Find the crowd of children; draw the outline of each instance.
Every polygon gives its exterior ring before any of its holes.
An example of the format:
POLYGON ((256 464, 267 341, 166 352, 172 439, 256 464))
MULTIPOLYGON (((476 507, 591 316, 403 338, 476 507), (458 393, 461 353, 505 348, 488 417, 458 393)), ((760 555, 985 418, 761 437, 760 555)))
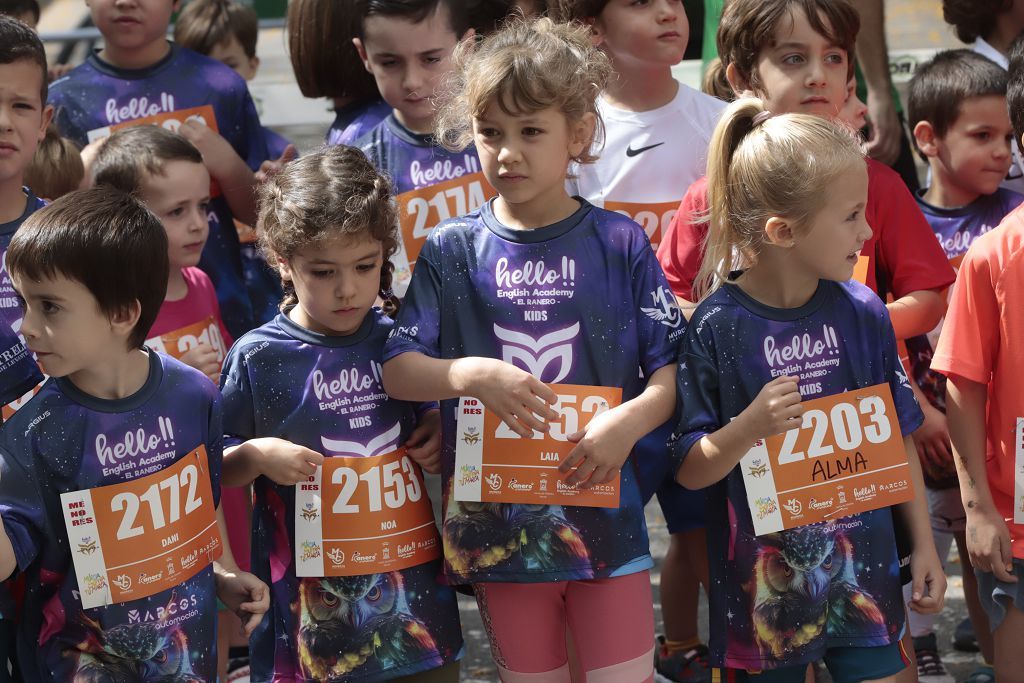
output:
POLYGON ((682 0, 291 0, 287 33, 296 80, 305 96, 330 98, 337 114, 321 149, 304 154, 262 123, 246 84, 258 71, 256 13, 230 0, 87 0, 103 44, 75 68, 50 68, 37 33, 38 4, 17 0, 0 12, 0 405, 0 681, 230 681, 350 681, 458 682, 465 648, 456 593, 474 596, 503 682, 809 681, 823 665, 835 682, 949 680, 938 654, 934 618, 944 609, 946 559, 957 542, 971 627, 985 663, 969 681, 1024 681, 1024 409, 1016 389, 1024 315, 1011 297, 1024 290, 1024 217, 1015 149, 1024 142, 1024 46, 1010 17, 980 22, 961 0, 947 0, 947 16, 977 47, 940 53, 917 69, 909 89, 908 122, 929 179, 913 194, 895 171, 865 155, 853 57, 861 20, 849 0, 727 0, 715 35, 719 59, 702 94, 672 77, 690 33, 682 0), (645 506, 656 495, 671 535, 659 574, 663 634, 656 636, 645 506), (697 616, 702 587, 710 607, 709 641, 700 640, 697 616), (429 495, 431 475, 440 475, 439 520, 429 495))

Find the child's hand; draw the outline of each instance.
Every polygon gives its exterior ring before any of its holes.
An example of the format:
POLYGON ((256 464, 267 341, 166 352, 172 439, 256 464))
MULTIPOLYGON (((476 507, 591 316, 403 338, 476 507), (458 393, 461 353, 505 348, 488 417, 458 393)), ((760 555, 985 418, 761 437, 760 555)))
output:
POLYGON ((215 178, 229 176, 241 159, 227 140, 217 132, 206 125, 194 119, 189 119, 180 126, 178 133, 198 149, 211 176, 215 178))
POLYGON ((259 624, 270 605, 270 592, 266 584, 254 575, 235 568, 229 569, 221 567, 215 572, 217 597, 233 612, 238 616, 242 623, 243 635, 248 638, 259 624))
POLYGON ((189 350, 178 360, 198 370, 209 377, 216 385, 219 381, 221 366, 221 360, 216 349, 207 344, 201 343, 189 350))
POLYGON ((435 409, 426 412, 421 417, 417 426, 406 442, 405 446, 410 457, 419 464, 422 469, 431 474, 438 474, 440 469, 441 426, 440 411, 435 409))
POLYGON ((980 571, 992 573, 998 579, 1005 582, 1016 583, 1017 579, 1013 574, 1012 553, 1009 532, 1003 517, 993 508, 969 507, 967 512, 966 531, 968 549, 971 563, 974 568, 980 571))
POLYGON ((925 401, 920 404, 925 418, 920 427, 911 434, 924 469, 932 479, 939 480, 956 477, 955 465, 953 461, 946 416, 939 410, 929 404, 925 401))
POLYGON ((559 471, 565 473, 575 468, 574 472, 565 480, 568 485, 578 485, 584 489, 611 481, 620 471, 635 444, 635 440, 628 435, 617 419, 616 411, 611 409, 595 417, 586 428, 567 437, 569 441, 578 444, 559 466, 559 471))
POLYGON ((803 413, 798 385, 798 377, 780 376, 765 385, 751 404, 741 413, 741 417, 748 423, 748 428, 754 439, 762 439, 800 426, 803 413))
POLYGON ((280 157, 275 160, 266 160, 260 166, 255 175, 256 181, 260 184, 267 182, 280 172, 286 165, 298 156, 296 148, 292 144, 288 144, 283 151, 280 157))
POLYGON ((325 456, 312 450, 279 438, 265 437, 248 441, 261 455, 259 466, 260 472, 279 485, 288 486, 305 481, 316 472, 316 467, 322 465, 325 456))
POLYGON ((487 358, 473 358, 471 366, 466 370, 470 395, 476 397, 514 432, 524 438, 531 438, 534 430, 547 432, 548 428, 546 421, 557 419, 558 415, 550 406, 558 400, 555 392, 530 374, 506 362, 487 358))
POLYGON ((914 551, 911 556, 912 592, 909 608, 921 614, 936 614, 942 610, 947 586, 947 580, 940 561, 933 547, 919 551, 914 551))

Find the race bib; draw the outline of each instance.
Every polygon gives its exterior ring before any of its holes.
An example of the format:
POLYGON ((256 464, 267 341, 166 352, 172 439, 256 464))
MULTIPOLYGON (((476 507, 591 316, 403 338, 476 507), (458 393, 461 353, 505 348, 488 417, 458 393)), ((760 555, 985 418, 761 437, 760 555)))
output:
POLYGON ((862 254, 858 255, 853 274, 852 279, 860 284, 867 285, 868 275, 869 275, 870 257, 862 254))
POLYGON ((909 466, 889 384, 885 383, 805 402, 802 426, 757 442, 740 461, 755 533, 761 535, 903 503, 913 498, 909 466))
POLYGON ((7 422, 16 412, 36 395, 41 388, 43 383, 39 383, 23 395, 0 408, 0 412, 3 422, 7 422))
POLYGON ((217 352, 218 362, 222 363, 226 355, 225 343, 218 324, 212 315, 203 320, 184 327, 147 340, 145 345, 156 351, 180 360, 186 353, 202 344, 210 346, 217 352))
POLYGON ((117 131, 126 128, 143 125, 158 125, 172 132, 177 133, 181 125, 189 120, 195 120, 205 125, 215 131, 219 131, 212 105, 203 105, 198 107, 167 112, 126 121, 124 121, 88 131, 87 138, 90 143, 98 139, 105 138, 117 131))
POLYGON ((530 439, 521 438, 476 398, 462 397, 457 411, 455 485, 455 500, 472 502, 565 505, 618 508, 619 504, 619 476, 609 483, 583 489, 564 483, 570 473, 561 474, 558 466, 576 445, 568 441, 568 436, 586 427, 598 415, 621 404, 621 388, 551 384, 559 399, 552 407, 559 415, 547 433, 535 432, 530 439))
POLYGON ((605 201, 604 208, 624 215, 639 224, 644 230, 651 241, 652 247, 656 249, 662 239, 677 211, 680 201, 656 203, 640 203, 605 201))
POLYGON ((1024 524, 1024 417, 1018 417, 1016 421, 1015 434, 1015 465, 1014 488, 1014 513, 1013 520, 1015 524, 1024 524))
POLYGON ((402 448, 384 455, 369 457, 329 457, 306 482, 296 485, 295 502, 295 545, 296 575, 302 577, 350 576, 393 571, 422 564, 440 557, 440 542, 430 501, 425 490, 421 471, 402 448))
POLYGON ((144 598, 174 587, 198 573, 221 555, 222 550, 205 447, 201 446, 166 469, 134 480, 106 486, 61 494, 61 503, 83 608, 90 608, 144 598))
POLYGON ((406 282, 430 231, 442 221, 467 214, 479 208, 489 199, 495 197, 497 193, 486 181, 481 172, 468 174, 448 181, 400 194, 396 197, 399 210, 399 218, 402 243, 396 256, 396 275, 403 271, 406 282))

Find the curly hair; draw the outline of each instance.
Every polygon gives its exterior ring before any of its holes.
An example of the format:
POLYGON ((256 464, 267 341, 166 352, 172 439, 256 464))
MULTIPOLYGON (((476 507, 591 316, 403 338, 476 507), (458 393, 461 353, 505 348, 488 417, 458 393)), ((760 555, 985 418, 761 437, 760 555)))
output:
POLYGON ((437 117, 436 138, 447 148, 457 151, 467 148, 473 141, 472 121, 482 116, 490 103, 494 102, 506 113, 513 116, 555 107, 571 121, 577 121, 588 113, 594 113, 598 123, 594 137, 574 161, 591 164, 598 156, 593 153, 594 141, 603 137, 603 126, 596 105, 597 96, 604 88, 612 72, 607 56, 592 45, 590 28, 584 25, 556 23, 546 17, 532 22, 521 19, 511 20, 500 30, 474 44, 466 42, 460 43, 453 56, 454 70, 437 117))
MULTIPOLYGON (((256 227, 260 245, 269 263, 291 259, 299 250, 341 237, 368 236, 381 242, 384 260, 380 277, 380 297, 386 301, 385 312, 393 313, 398 307, 391 290, 393 266, 389 259, 398 248, 398 218, 391 182, 374 167, 359 149, 337 144, 293 161, 259 190, 259 214, 256 227)), ((293 288, 285 282, 285 295, 281 310, 298 302, 293 288)))

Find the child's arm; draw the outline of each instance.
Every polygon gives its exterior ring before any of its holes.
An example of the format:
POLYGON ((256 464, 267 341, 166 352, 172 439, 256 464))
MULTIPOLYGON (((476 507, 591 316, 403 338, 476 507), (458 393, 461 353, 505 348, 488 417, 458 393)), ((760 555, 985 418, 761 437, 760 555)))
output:
POLYGON ((316 467, 323 463, 324 456, 312 450, 280 438, 270 437, 262 437, 248 440, 236 446, 225 448, 222 473, 222 485, 230 487, 246 486, 252 483, 259 475, 265 475, 277 484, 288 486, 304 481, 316 472, 316 467))
POLYGON ((530 374, 508 363, 494 359, 479 357, 470 357, 452 360, 438 359, 416 352, 404 352, 383 363, 383 382, 385 391, 394 398, 410 401, 426 401, 450 399, 465 396, 477 398, 520 436, 529 438, 534 430, 546 432, 549 427, 544 422, 556 419, 559 415, 549 407, 558 400, 555 392, 530 374))
POLYGON ((676 365, 670 364, 659 369, 652 374, 643 392, 634 398, 595 417, 586 428, 568 436, 569 441, 577 444, 558 468, 563 473, 576 469, 565 481, 571 485, 580 484, 581 488, 609 482, 618 473, 638 440, 668 420, 675 408, 675 381, 676 365))
POLYGON ((6 530, 0 522, 0 581, 5 581, 13 575, 17 568, 17 560, 13 546, 6 530))
POLYGON ((971 564, 978 570, 993 573, 998 580, 1014 583, 1018 580, 1013 574, 1011 541, 1006 523, 994 504, 988 483, 985 460, 986 456, 985 420, 987 396, 987 385, 950 373, 947 384, 947 414, 955 461, 959 478, 961 494, 967 518, 966 531, 971 564))
POLYGON ((886 305, 887 306, 896 338, 900 340, 927 333, 934 329, 941 320, 946 308, 944 299, 938 291, 928 290, 916 290, 886 305))
POLYGON ((910 477, 915 495, 910 501, 900 504, 899 512, 908 525, 913 547, 911 556, 912 594, 909 607, 915 611, 924 614, 938 613, 943 607, 946 588, 946 578, 935 547, 926 500, 923 475, 912 437, 908 435, 904 439, 904 446, 910 467, 910 477))
POLYGON ((256 221, 255 176, 244 160, 238 155, 227 140, 204 124, 192 120, 184 122, 178 132, 193 144, 202 154, 204 163, 212 176, 220 186, 235 218, 248 225, 254 225, 256 221))
POLYGON ((218 525, 222 541, 222 555, 219 560, 214 562, 214 572, 217 596, 230 609, 238 615, 241 621, 244 635, 249 637, 271 605, 269 590, 265 583, 255 576, 239 569, 232 552, 222 507, 218 505, 217 512, 218 525))
POLYGON ((440 470, 441 442, 441 427, 440 410, 433 408, 424 412, 418 419, 417 425, 404 444, 410 457, 419 464, 422 469, 431 474, 438 474, 440 470))
POLYGON ((757 440, 786 431, 799 425, 803 412, 797 377, 780 376, 765 385, 751 404, 733 420, 717 430, 702 437, 691 446, 676 474, 677 483, 691 489, 702 489, 725 478, 757 440))

